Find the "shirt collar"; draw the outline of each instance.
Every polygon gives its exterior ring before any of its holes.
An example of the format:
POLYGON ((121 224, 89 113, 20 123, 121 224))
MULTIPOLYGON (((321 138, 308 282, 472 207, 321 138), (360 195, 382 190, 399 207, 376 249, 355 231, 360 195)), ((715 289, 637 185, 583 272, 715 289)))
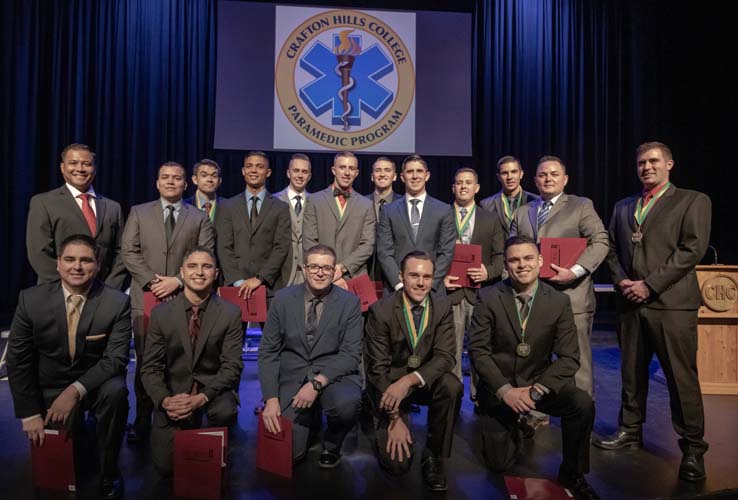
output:
MULTIPOLYGON (((199 312, 204 312, 206 309, 208 305, 210 300, 210 296, 208 296, 204 301, 199 304, 198 303, 199 312)), ((193 305, 186 297, 183 297, 185 304, 185 311, 188 311, 192 309, 193 305)))
POLYGON ((536 285, 532 291, 523 293, 521 292, 517 292, 511 285, 511 288, 513 292, 514 298, 518 299, 517 298, 522 295, 526 295, 532 298, 536 293, 538 289, 539 285, 539 282, 537 282, 536 285))
POLYGON ((87 297, 92 286, 92 281, 86 290, 80 294, 73 293, 70 291, 65 287, 63 282, 61 282, 61 284, 64 296, 65 303, 65 305, 68 300, 69 297, 75 295, 80 295, 84 298, 83 303, 87 300, 87 297))
POLYGON ((331 189, 333 190, 337 190, 344 191, 350 193, 352 192, 352 187, 351 185, 348 189, 344 190, 337 185, 335 181, 331 184, 331 189))
POLYGON ((160 198, 160 202, 162 207, 162 210, 166 210, 166 207, 170 205, 174 206, 174 208, 175 212, 179 212, 179 211, 182 207, 183 201, 182 203, 182 199, 176 202, 172 203, 168 201, 163 198, 160 198))
POLYGON ((374 194, 375 203, 379 203, 381 199, 388 203, 393 201, 394 195, 394 191, 390 189, 389 193, 382 197, 377 197, 376 192, 374 194))
POLYGON ((642 190, 642 197, 646 197, 647 195, 654 196, 659 190, 663 188, 663 186, 669 182, 668 180, 660 184, 649 190, 645 189, 642 190))
POLYGON ((211 200, 206 197, 201 195, 200 191, 196 191, 195 195, 197 202, 197 203, 198 208, 203 208, 206 202, 207 203, 211 203, 211 205, 215 205, 217 202, 217 196, 212 200, 211 200))
POLYGON ((260 202, 263 202, 265 198, 266 193, 266 189, 262 188, 260 192, 255 195, 250 191, 247 189, 245 192, 247 202, 251 200, 254 196, 259 199, 260 202))
POLYGON ((313 298, 317 297, 321 299, 321 300, 325 300, 326 296, 332 291, 333 285, 331 285, 323 295, 319 296, 315 295, 312 291, 307 283, 305 283, 304 290, 305 290, 304 297, 306 303, 311 301, 313 298))
MULTIPOLYGON (((84 194, 81 192, 75 187, 68 183, 64 183, 74 198, 77 198, 80 194, 84 194)), ((96 198, 96 194, 92 186, 92 184, 88 189, 85 194, 89 194, 92 198, 96 198)))
POLYGON ((415 199, 421 200, 421 204, 424 204, 427 196, 427 191, 424 191, 423 193, 417 196, 414 196, 406 195, 408 204, 410 204, 410 200, 415 199))
MULTIPOLYGON (((555 205, 558 200, 559 200, 564 193, 563 190, 562 192, 555 196, 549 200, 548 201, 553 205, 555 205)), ((541 199, 541 205, 547 201, 542 198, 541 199)))
POLYGON ((288 194, 288 200, 293 201, 295 196, 301 196, 301 201, 305 201, 306 197, 306 193, 305 192, 299 193, 293 190, 290 185, 287 192, 288 194))

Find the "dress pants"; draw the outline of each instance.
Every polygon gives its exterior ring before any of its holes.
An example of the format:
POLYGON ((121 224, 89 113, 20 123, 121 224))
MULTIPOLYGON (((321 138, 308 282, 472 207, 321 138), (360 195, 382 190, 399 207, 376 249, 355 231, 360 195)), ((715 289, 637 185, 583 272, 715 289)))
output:
POLYGON ((134 424, 136 431, 140 433, 144 433, 149 431, 151 427, 151 416, 153 412, 154 406, 152 401, 145 389, 141 379, 141 372, 145 347, 145 335, 143 311, 136 309, 132 309, 132 323, 134 335, 134 346, 136 354, 136 364, 134 380, 134 390, 136 401, 136 414, 134 424))
POLYGON ((591 340, 594 312, 584 312, 586 313, 574 314, 574 320, 577 330, 578 344, 580 356, 579 355, 580 366, 575 375, 575 385, 589 394, 594 400, 593 371, 591 340))
MULTIPOLYGON (((453 372, 463 384, 462 363, 462 359, 466 332, 470 324, 474 306, 474 304, 468 301, 467 298, 463 298, 460 302, 452 306, 454 321, 454 327, 456 338, 456 363, 453 372)), ((478 381, 478 375, 473 366, 470 366, 470 396, 473 401, 476 397, 476 388, 478 381)))
POLYGON ((697 310, 663 310, 640 307, 619 313, 618 333, 622 362, 622 398, 619 420, 620 427, 630 432, 640 432, 643 424, 646 420, 646 412, 649 376, 648 366, 655 352, 665 376, 669 393, 673 428, 680 437, 679 444, 683 453, 703 454, 709 446, 704 440, 704 415, 701 390, 698 378, 696 357, 698 341, 697 334, 697 310))

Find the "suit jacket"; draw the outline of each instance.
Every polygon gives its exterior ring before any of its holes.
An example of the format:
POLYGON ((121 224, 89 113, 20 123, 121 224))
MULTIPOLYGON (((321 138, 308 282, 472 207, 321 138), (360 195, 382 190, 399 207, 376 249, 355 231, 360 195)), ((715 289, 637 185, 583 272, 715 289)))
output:
POLYGON ((422 211, 417 237, 413 238, 405 195, 383 208, 377 231, 377 254, 384 273, 386 282, 392 290, 399 282, 400 262, 410 251, 419 250, 429 253, 435 265, 433 288, 436 293, 445 293, 443 282, 453 258, 456 234, 453 212, 450 206, 426 194, 425 206, 422 211))
POLYGON ((555 238, 587 238, 587 247, 576 263, 588 272, 570 284, 564 286, 552 285, 569 295, 574 314, 594 312, 596 304, 592 275, 608 254, 609 245, 607 232, 590 199, 563 193, 550 210, 547 221, 539 231, 537 227, 537 212, 540 200, 528 203, 516 211, 510 233, 511 236, 518 234, 536 238, 537 243, 542 237, 555 238))
MULTIPOLYGON (((216 196, 215 212, 211 223, 214 229, 220 216, 220 209, 222 204, 226 199, 220 196, 216 196)), ((183 199, 184 203, 186 203, 196 208, 197 208, 195 197, 195 193, 194 195, 183 199)), ((200 209, 203 213, 204 213, 204 210, 200 209)))
POLYGON ((182 393, 190 393, 194 382, 198 382, 198 391, 205 394, 210 401, 224 391, 237 392, 243 367, 242 354, 243 333, 240 309, 215 295, 211 295, 201 320, 201 329, 193 352, 189 335, 188 322, 185 310, 187 303, 183 293, 172 300, 159 305, 152 310, 149 329, 146 339, 141 376, 145 389, 158 409, 165 398, 182 393))
MULTIPOLYGON (((505 233, 505 239, 509 238, 510 234, 510 223, 505 216, 505 210, 502 204, 502 191, 498 191, 498 192, 486 198, 479 202, 479 205, 484 209, 496 216, 501 228, 505 233)), ((520 202, 521 207, 526 204, 541 198, 539 196, 524 190, 520 202)))
MULTIPOLYGON (((28 259, 38 277, 38 283, 46 283, 58 280, 57 261, 59 246, 66 237, 76 234, 92 235, 80 208, 67 187, 64 185, 54 190, 36 195, 31 200, 27 223, 26 242, 28 259)), ((95 199, 97 227, 94 237, 100 247, 99 261, 100 265, 99 278, 112 287, 123 289, 127 274, 121 256, 121 239, 124 223, 120 204, 97 193, 95 199)))
POLYGON ((318 243, 329 246, 335 250, 337 259, 336 263, 345 266, 349 278, 367 272, 367 261, 373 255, 375 239, 376 218, 373 207, 372 202, 354 191, 347 200, 343 217, 341 217, 333 193, 333 185, 312 195, 306 203, 303 230, 303 249, 307 250, 318 243))
MULTIPOLYGON (((380 263, 379 263, 377 255, 377 242, 375 237, 374 251, 371 258, 368 262, 368 271, 372 280, 384 282, 385 281, 380 263)), ((365 196, 371 201, 373 206, 376 199, 376 193, 373 192, 365 196)), ((402 195, 393 191, 392 193, 390 203, 402 197, 402 195)), ((379 214, 375 210, 376 220, 377 224, 375 230, 378 230, 379 222, 379 214)))
POLYGON ((516 355, 516 347, 522 340, 520 323, 512 287, 508 279, 480 291, 478 300, 475 306, 469 330, 469 356, 479 377, 478 391, 485 391, 489 398, 496 398, 497 391, 506 384, 521 388, 538 382, 556 393, 565 385, 573 382, 573 377, 579 367, 578 337, 569 297, 541 281, 528 319, 525 341, 531 348, 530 356, 523 358, 516 355), (551 359, 554 353, 557 359, 551 359))
POLYGON ((311 194, 306 191, 303 192, 302 209, 299 216, 296 214, 288 197, 289 186, 273 196, 288 204, 291 224, 291 244, 289 248, 287 256, 282 267, 282 280, 283 286, 289 286, 304 282, 304 278, 301 272, 301 267, 303 263, 303 222, 306 203, 311 194))
POLYGON ((264 401, 274 397, 279 397, 280 406, 284 409, 312 373, 325 375, 330 383, 345 379, 362 386, 359 371, 363 323, 359 300, 356 296, 334 285, 324 299, 324 306, 312 348, 308 346, 305 334, 305 303, 304 298, 306 283, 286 288, 277 292, 271 304, 259 347, 258 362, 258 372, 264 401))
POLYGON ((123 233, 122 250, 123 260, 133 278, 130 294, 133 309, 139 311, 143 309, 143 292, 156 274, 168 276, 178 276, 185 252, 195 246, 203 246, 214 250, 214 233, 209 217, 203 212, 191 205, 183 203, 175 227, 171 241, 167 243, 164 221, 164 215, 160 199, 132 207, 123 233))
POLYGON ((8 343, 7 363, 9 383, 17 417, 23 418, 42 413, 42 390, 52 388, 63 389, 78 380, 88 392, 95 390, 110 378, 125 374, 129 358, 129 344, 131 336, 131 310, 128 296, 98 281, 94 281, 82 311, 76 334, 76 353, 74 361, 70 360, 68 341, 67 316, 63 289, 59 281, 29 288, 20 292, 18 303, 12 323, 8 343))
MULTIPOLYGON (((653 293, 645 307, 657 309, 696 310, 702 303, 695 268, 704 255, 709 243, 711 227, 711 201, 705 194, 695 191, 676 188, 672 184, 655 204, 646 217, 642 229, 643 237, 640 245, 634 245, 631 240, 635 227, 634 211, 640 194, 623 199, 616 203, 609 227, 610 250, 607 259, 614 285, 624 279, 644 280, 653 293)), ((620 300, 618 305, 628 308, 641 307, 626 300, 616 287, 620 300)))
POLYGON ((261 206, 256 222, 252 225, 247 207, 245 193, 241 193, 225 201, 222 207, 222 216, 217 227, 218 239, 217 243, 219 256, 226 284, 231 284, 242 279, 247 279, 259 275, 265 283, 268 295, 272 296, 274 291, 282 287, 282 267, 289 250, 291 238, 289 206, 267 192, 261 206))
POLYGON ((364 360, 368 382, 382 393, 394 382, 406 374, 418 371, 429 388, 444 374, 452 371, 456 362, 456 342, 451 303, 447 297, 430 294, 430 317, 427 328, 416 345, 415 354, 420 357, 420 368, 414 369, 408 367, 408 359, 413 353, 410 334, 406 325, 403 312, 403 291, 397 291, 371 306, 365 331, 364 348, 364 360))
MULTIPOLYGON (((498 280, 502 274, 503 266, 503 252, 504 246, 503 231, 492 214, 478 208, 475 211, 474 227, 470 243, 481 245, 482 249, 482 265, 487 269, 488 280, 482 283, 482 286, 486 286, 498 280)), ((447 292, 453 305, 460 303, 465 298, 471 303, 476 302, 477 288, 463 288, 447 292)))

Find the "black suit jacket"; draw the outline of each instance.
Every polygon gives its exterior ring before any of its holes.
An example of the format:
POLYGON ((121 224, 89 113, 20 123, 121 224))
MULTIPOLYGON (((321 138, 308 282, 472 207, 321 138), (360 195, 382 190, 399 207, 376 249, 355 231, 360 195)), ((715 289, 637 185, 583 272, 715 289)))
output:
POLYGON ((125 374, 129 358, 128 354, 131 335, 131 310, 128 296, 98 281, 93 282, 79 320, 76 336, 76 355, 73 363, 69 356, 66 307, 61 281, 32 287, 20 292, 18 303, 11 327, 8 345, 7 363, 10 387, 17 418, 23 418, 41 413, 42 390, 49 388, 65 388, 77 380, 89 391, 93 391, 112 377, 125 374))
MULTIPOLYGON (((67 187, 64 185, 57 189, 36 195, 31 199, 27 222, 26 242, 28 259, 38 277, 38 284, 60 280, 56 267, 59 247, 64 239, 75 234, 81 234, 92 236, 80 208, 67 187)), ((128 274, 121 258, 121 237, 124 226, 124 221, 120 205, 116 202, 96 193, 95 203, 96 209, 97 230, 94 237, 100 247, 100 269, 98 277, 113 288, 123 289, 128 274)))
MULTIPOLYGON (((653 293, 646 307, 657 309, 696 310, 702 303, 695 268, 705 254, 710 239, 711 223, 711 201, 705 194, 695 191, 676 188, 673 184, 656 203, 646 217, 642 228, 643 238, 640 245, 634 245, 631 240, 635 227, 634 211, 640 194, 623 199, 616 203, 609 227, 610 250, 607 259, 614 285, 624 279, 644 280, 653 293)), ((617 288, 620 306, 628 308, 640 307, 623 298, 617 288)))
POLYGON ((256 223, 252 225, 249 218, 245 194, 241 193, 223 202, 221 209, 221 215, 216 226, 218 255, 226 284, 231 284, 242 279, 248 279, 258 274, 265 282, 270 296, 278 289, 282 287, 281 268, 291 246, 291 228, 290 209, 288 205, 267 192, 261 207, 256 223))
POLYGON ((243 367, 242 356, 243 333, 240 309, 215 295, 211 296, 201 320, 201 329, 193 352, 191 345, 185 308, 186 300, 183 293, 170 301, 159 305, 152 310, 149 329, 147 334, 141 376, 145 389, 158 409, 164 398, 183 393, 190 393, 194 381, 198 382, 198 391, 205 394, 211 402, 221 392, 231 390, 237 393, 243 367))
POLYGON ((371 306, 365 331, 364 346, 364 360, 368 382, 382 393, 394 382, 406 374, 418 371, 429 388, 443 373, 452 372, 455 365, 456 349, 456 342, 451 304, 447 297, 434 295, 430 297, 431 316, 426 330, 416 346, 415 355, 419 356, 421 364, 418 369, 408 368, 408 358, 413 354, 410 333, 407 329, 403 313, 403 291, 398 291, 371 306))
POLYGON ((489 398, 496 397, 497 390, 508 383, 516 387, 524 387, 537 382, 557 393, 565 384, 573 383, 573 377, 579 367, 579 354, 577 332, 569 297, 541 281, 530 313, 525 340, 531 347, 531 354, 524 359, 516 355, 516 347, 521 341, 521 329, 513 289, 508 279, 480 291, 469 330, 469 343, 468 347, 470 358, 480 378, 478 391, 486 391, 489 398))

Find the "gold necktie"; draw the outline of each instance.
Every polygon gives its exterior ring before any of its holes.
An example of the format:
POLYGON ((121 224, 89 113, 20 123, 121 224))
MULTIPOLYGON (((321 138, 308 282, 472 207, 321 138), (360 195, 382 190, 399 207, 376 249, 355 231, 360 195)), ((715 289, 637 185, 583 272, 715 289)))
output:
POLYGON ((76 349, 76 334, 80 316, 80 312, 79 308, 84 298, 82 295, 70 295, 67 300, 68 301, 67 312, 68 340, 69 351, 70 359, 73 361, 75 357, 76 349))

